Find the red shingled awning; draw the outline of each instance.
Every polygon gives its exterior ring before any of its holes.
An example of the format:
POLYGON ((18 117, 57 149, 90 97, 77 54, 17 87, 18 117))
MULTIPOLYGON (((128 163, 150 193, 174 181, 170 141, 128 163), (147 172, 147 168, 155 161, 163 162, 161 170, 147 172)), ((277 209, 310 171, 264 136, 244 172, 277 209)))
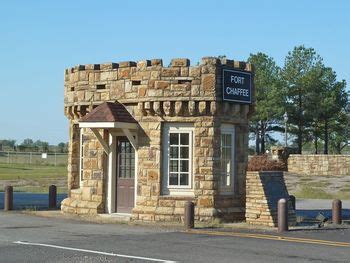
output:
POLYGON ((137 122, 122 104, 118 102, 113 103, 111 102, 104 102, 98 106, 89 113, 80 119, 80 122, 116 122, 133 123, 137 123, 137 122))
POLYGON ((98 106, 89 113, 80 119, 79 124, 79 128, 90 128, 103 147, 107 155, 110 151, 108 143, 100 134, 99 129, 106 129, 112 135, 119 130, 123 132, 135 149, 137 148, 137 144, 135 139, 132 135, 130 130, 134 130, 138 129, 138 124, 137 122, 124 106, 124 105, 118 102, 113 103, 111 102, 104 102, 98 106))

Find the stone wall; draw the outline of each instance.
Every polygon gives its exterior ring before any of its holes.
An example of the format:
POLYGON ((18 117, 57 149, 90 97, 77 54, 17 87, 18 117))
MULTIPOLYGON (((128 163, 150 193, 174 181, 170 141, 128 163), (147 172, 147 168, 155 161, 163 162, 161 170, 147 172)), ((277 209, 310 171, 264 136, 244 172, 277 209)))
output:
POLYGON ((301 174, 311 176, 343 176, 350 175, 350 155, 305 155, 291 154, 288 159, 288 172, 296 174, 301 174))
MULTIPOLYGON (((69 171, 74 176, 69 176, 68 184, 70 185, 69 197, 63 200, 61 204, 61 208, 63 212, 79 214, 96 214, 104 211, 105 203, 104 186, 105 188, 106 178, 104 180, 102 175, 107 173, 105 164, 107 157, 98 141, 89 129, 82 129, 84 139, 83 140, 84 157, 83 166, 84 168, 82 185, 79 186, 80 182, 79 155, 79 139, 75 138, 70 141, 69 149, 70 155, 68 167, 69 171)), ((71 128, 76 131, 71 133, 75 136, 79 138, 79 132, 76 127, 76 124, 71 128)), ((103 137, 103 130, 100 131, 103 137)))
MULTIPOLYGON (((284 198, 289 199, 289 195, 283 177, 283 172, 256 172, 248 171, 246 178, 246 222, 253 225, 262 225, 276 227, 277 225, 277 204, 279 199, 284 198)), ((295 225, 296 221, 295 211, 292 208, 289 202, 289 225, 295 225)))
MULTIPOLYGON (((220 60, 214 57, 204 57, 199 65, 191 66, 189 59, 173 59, 169 67, 164 67, 161 59, 144 60, 137 62, 130 61, 115 63, 80 65, 65 70, 65 114, 70 121, 70 134, 68 176, 69 198, 62 202, 63 211, 79 213, 105 213, 107 172, 106 165, 95 167, 86 175, 87 181, 79 188, 79 131, 77 127, 79 119, 103 102, 107 101, 123 103, 140 125, 138 132, 138 151, 137 190, 136 205, 132 212, 133 220, 179 221, 183 220, 184 204, 188 199, 194 201, 196 206, 195 211, 196 220, 209 221, 216 217, 231 221, 244 219, 245 203, 245 173, 247 162, 248 136, 248 119, 253 109, 253 105, 234 104, 222 101, 222 66, 248 71, 252 71, 252 66, 248 63, 224 59, 220 60), (194 144, 193 161, 194 197, 165 196, 161 193, 162 169, 162 131, 164 123, 190 123, 194 128, 194 144), (234 124, 236 133, 236 161, 235 194, 230 196, 221 194, 218 184, 220 171, 220 148, 221 124, 234 124), (76 209, 85 205, 87 201, 94 208, 87 210, 76 209), (93 179, 94 171, 101 171, 99 179, 93 179), (89 192, 90 198, 82 197, 89 192), (95 189, 99 193, 93 198, 95 189)), ((96 160, 104 160, 106 156, 96 141, 91 136, 91 150, 96 150, 96 160)))

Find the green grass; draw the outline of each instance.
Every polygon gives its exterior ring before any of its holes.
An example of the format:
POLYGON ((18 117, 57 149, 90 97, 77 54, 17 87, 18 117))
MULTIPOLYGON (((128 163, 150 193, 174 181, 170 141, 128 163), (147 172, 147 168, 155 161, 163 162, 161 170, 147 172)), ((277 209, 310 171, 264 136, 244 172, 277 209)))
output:
POLYGON ((67 168, 64 166, 40 166, 20 164, 0 164, 0 180, 7 180, 24 179, 28 180, 29 179, 51 178, 66 177, 67 175, 67 168))
POLYGON ((300 190, 299 191, 295 193, 295 195, 297 198, 306 199, 332 199, 332 195, 323 190, 322 189, 309 186, 302 186, 300 190))
POLYGON ((301 199, 336 199, 349 200, 350 198, 350 192, 340 191, 333 194, 327 192, 320 188, 309 186, 302 186, 300 190, 294 193, 295 197, 301 199))
POLYGON ((318 181, 316 182, 310 182, 310 185, 313 187, 317 187, 321 188, 329 186, 331 183, 324 181, 318 181))
POLYGON ((47 193, 49 186, 53 184, 57 186, 57 193, 67 193, 67 170, 66 166, 49 166, 22 164, 0 164, 0 191, 3 191, 3 187, 9 184, 13 186, 15 191, 23 192, 40 193, 47 193))

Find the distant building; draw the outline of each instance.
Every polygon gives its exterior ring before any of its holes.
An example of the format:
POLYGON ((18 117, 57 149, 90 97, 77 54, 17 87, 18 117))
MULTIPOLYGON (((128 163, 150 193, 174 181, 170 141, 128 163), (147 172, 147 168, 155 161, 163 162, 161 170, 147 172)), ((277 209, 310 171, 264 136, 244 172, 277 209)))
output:
POLYGON ((179 221, 183 219, 185 202, 190 200, 196 204, 195 214, 196 220, 207 221, 219 218, 231 221, 244 219, 245 211, 245 174, 248 151, 248 119, 252 111, 252 93, 251 64, 206 56, 198 66, 190 66, 189 59, 172 59, 170 67, 163 67, 161 59, 146 60, 136 63, 131 61, 116 63, 81 65, 65 70, 65 114, 70 123, 69 146, 68 184, 69 196, 61 205, 63 212, 81 214, 114 213, 129 213, 134 220, 157 221, 179 221))

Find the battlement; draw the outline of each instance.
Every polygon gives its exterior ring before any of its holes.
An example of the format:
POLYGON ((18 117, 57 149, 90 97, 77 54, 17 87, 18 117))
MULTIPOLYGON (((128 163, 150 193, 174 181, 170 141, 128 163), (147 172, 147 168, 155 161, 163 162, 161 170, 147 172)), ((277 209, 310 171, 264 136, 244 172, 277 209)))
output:
MULTIPOLYGON (((111 70, 120 68, 135 67, 140 70, 144 70, 148 67, 152 67, 156 66, 164 68, 181 67, 190 67, 190 60, 186 58, 175 58, 171 60, 169 67, 163 67, 163 60, 161 59, 142 60, 137 62, 133 61, 124 61, 115 63, 113 62, 99 64, 95 64, 77 65, 73 67, 65 69, 65 76, 78 71, 91 70, 98 70, 96 71, 105 70, 111 70)), ((201 66, 210 64, 215 65, 224 65, 247 71, 251 71, 251 64, 242 61, 238 61, 227 59, 221 59, 214 57, 203 57, 200 64, 196 66, 201 66)))
POLYGON ((190 111, 197 111, 208 112, 217 106, 209 106, 222 99, 222 91, 221 86, 222 82, 221 67, 236 69, 244 71, 253 71, 251 64, 245 62, 226 59, 220 59, 216 57, 203 57, 200 63, 194 66, 190 66, 190 60, 186 58, 174 58, 168 67, 164 67, 162 59, 141 60, 137 62, 131 61, 125 61, 114 63, 93 64, 79 65, 65 70, 65 100, 64 98, 66 116, 72 119, 79 118, 88 112, 90 108, 100 104, 106 101, 118 101, 124 104, 132 104, 136 105, 145 113, 149 107, 151 112, 174 112, 179 104, 184 105, 192 105, 193 109, 187 109, 191 106, 184 106, 187 110, 180 109, 181 112, 190 111))

